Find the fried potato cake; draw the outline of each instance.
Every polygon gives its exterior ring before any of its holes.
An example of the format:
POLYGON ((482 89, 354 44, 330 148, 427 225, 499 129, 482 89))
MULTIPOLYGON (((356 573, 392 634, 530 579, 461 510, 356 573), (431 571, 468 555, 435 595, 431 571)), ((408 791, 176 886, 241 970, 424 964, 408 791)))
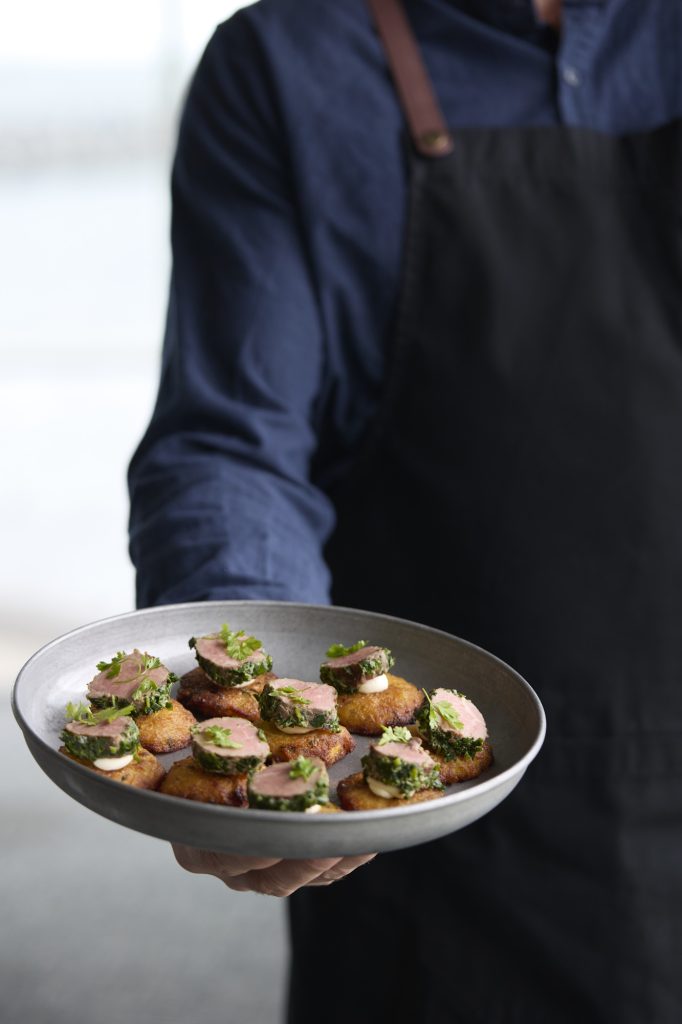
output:
POLYGON ((487 739, 481 749, 473 758, 465 757, 459 757, 449 761, 440 754, 429 749, 429 754, 438 766, 441 779, 444 785, 468 781, 475 778, 493 763, 492 747, 487 739))
POLYGON ((173 763, 159 789, 159 792, 191 800, 232 806, 244 807, 248 806, 247 791, 248 774, 222 775, 218 773, 206 771, 199 766, 192 756, 173 763))
POLYGON ((387 809, 437 799, 443 795, 443 791, 432 789, 423 790, 406 799, 400 798, 384 799, 374 794, 367 785, 362 772, 358 772, 338 782, 337 792, 338 798, 343 809, 347 811, 362 811, 387 809))
POLYGON ((338 734, 321 728, 305 734, 284 734, 271 723, 260 720, 255 723, 265 734, 274 761, 291 761, 301 756, 308 757, 318 757, 327 765, 332 765, 354 750, 355 742, 347 729, 342 727, 338 734))
POLYGON ((135 720, 140 732, 140 744, 147 750, 154 754, 168 753, 180 750, 189 745, 191 740, 190 729, 196 722, 194 715, 177 701, 173 700, 171 709, 162 709, 147 715, 139 715, 135 720))
POLYGON ((176 699, 199 720, 216 717, 242 717, 254 722, 259 716, 259 709, 256 695, 262 690, 266 682, 271 681, 277 678, 273 673, 266 673, 258 677, 246 687, 227 687, 216 683, 199 667, 181 677, 176 699))
POLYGON ((350 732, 365 735, 380 735, 384 726, 406 725, 411 722, 423 699, 423 694, 413 685, 402 678, 388 673, 389 688, 377 693, 361 694, 363 693, 338 694, 338 708, 339 720, 350 732))
POLYGON ((165 769, 153 754, 142 748, 137 750, 137 758, 123 768, 113 771, 104 771, 94 766, 92 762, 79 758, 69 752, 63 745, 59 750, 66 756, 102 776, 137 788, 146 789, 157 789, 165 774, 165 769))

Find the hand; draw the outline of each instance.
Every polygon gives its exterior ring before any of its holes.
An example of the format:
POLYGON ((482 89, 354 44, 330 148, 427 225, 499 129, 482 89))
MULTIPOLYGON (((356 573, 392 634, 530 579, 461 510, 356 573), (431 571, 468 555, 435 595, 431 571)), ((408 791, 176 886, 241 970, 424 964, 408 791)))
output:
POLYGON ((189 872, 214 875, 235 891, 248 891, 278 897, 287 897, 302 887, 327 885, 339 880, 363 864, 374 858, 375 854, 352 857, 290 860, 236 856, 198 849, 178 844, 172 844, 175 857, 180 866, 189 872))

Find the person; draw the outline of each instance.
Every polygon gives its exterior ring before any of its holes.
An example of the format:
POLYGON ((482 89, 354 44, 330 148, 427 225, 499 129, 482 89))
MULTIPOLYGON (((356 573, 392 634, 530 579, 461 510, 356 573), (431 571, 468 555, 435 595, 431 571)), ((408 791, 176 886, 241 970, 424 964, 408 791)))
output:
POLYGON ((173 176, 173 271, 159 396, 151 424, 131 464, 131 545, 141 605, 223 597, 341 603, 425 622, 486 647, 521 671, 539 693, 549 717, 546 746, 515 793, 479 823, 436 842, 357 863, 251 862, 178 848, 181 865, 221 876, 231 887, 292 895, 290 1022, 408 1019, 429 1021, 672 1024, 682 1019, 682 990, 675 950, 682 940, 681 783, 682 406, 680 5, 669 0, 563 0, 403 0, 263 0, 218 27, 186 97, 173 176))

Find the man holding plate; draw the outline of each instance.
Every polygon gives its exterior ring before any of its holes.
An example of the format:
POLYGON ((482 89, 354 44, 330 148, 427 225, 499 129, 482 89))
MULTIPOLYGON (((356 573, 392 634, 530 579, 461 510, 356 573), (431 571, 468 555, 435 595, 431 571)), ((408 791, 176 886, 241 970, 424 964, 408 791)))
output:
POLYGON ((682 516, 682 324, 680 7, 669 0, 428 0, 262 1, 220 27, 208 47, 188 95, 174 170, 173 271, 161 386, 153 420, 131 466, 131 552, 138 569, 140 605, 233 597, 338 603, 424 622, 484 646, 526 675, 549 712, 547 745, 519 789, 493 814, 442 841, 380 857, 331 886, 364 860, 272 863, 178 850, 185 868, 217 874, 233 888, 293 895, 290 1023, 381 1020, 396 1007, 416 1021, 676 1023, 682 1016, 680 976, 669 950, 682 936, 681 828, 682 516))

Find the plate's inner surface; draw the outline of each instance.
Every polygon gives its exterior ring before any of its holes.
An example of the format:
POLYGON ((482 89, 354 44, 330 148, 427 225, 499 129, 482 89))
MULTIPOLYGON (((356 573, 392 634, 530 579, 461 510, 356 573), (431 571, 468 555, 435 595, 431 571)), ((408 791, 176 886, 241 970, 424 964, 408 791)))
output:
MULTIPOLYGON (((109 659, 117 650, 139 648, 157 657, 179 677, 197 665, 188 643, 189 637, 217 630, 227 618, 231 629, 241 629, 260 638, 273 659, 273 670, 278 676, 317 681, 326 650, 334 642, 350 644, 360 639, 391 648, 397 663, 392 671, 421 688, 445 687, 459 689, 479 707, 486 720, 495 758, 493 765, 474 781, 449 787, 448 792, 462 792, 504 772, 524 756, 537 738, 539 717, 534 696, 511 669, 484 652, 457 639, 411 623, 347 609, 297 605, 223 602, 155 609, 97 623, 77 631, 43 649, 25 669, 16 697, 19 711, 34 732, 56 750, 60 745, 59 734, 65 722, 64 708, 67 702, 84 700, 87 683, 96 673, 96 662, 109 659)), ((360 769, 360 760, 371 739, 355 735, 356 750, 330 769, 333 795, 338 780, 360 769)), ((189 754, 187 749, 160 758, 166 765, 189 754)))

